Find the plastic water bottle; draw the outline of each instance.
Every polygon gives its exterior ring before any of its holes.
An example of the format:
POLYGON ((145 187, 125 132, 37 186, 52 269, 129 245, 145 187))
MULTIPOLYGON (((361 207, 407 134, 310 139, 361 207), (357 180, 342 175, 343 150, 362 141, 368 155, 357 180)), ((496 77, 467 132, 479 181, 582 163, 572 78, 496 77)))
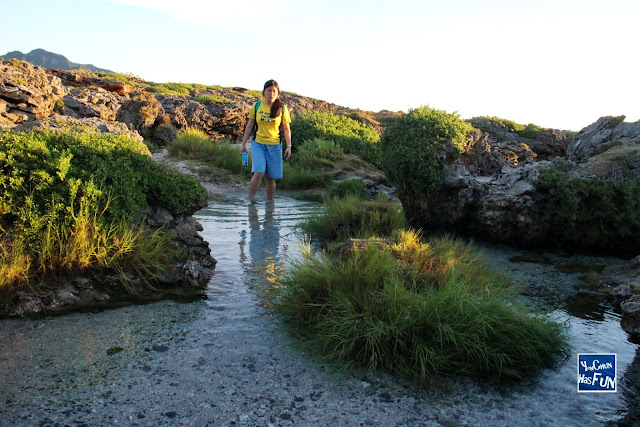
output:
POLYGON ((242 166, 244 167, 248 167, 248 156, 247 152, 242 152, 242 166))

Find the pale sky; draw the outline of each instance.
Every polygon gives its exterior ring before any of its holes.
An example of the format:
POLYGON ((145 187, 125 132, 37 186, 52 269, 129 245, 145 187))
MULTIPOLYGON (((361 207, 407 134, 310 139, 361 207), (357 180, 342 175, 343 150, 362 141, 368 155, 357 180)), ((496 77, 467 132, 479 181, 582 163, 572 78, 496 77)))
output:
POLYGON ((297 0, 0 0, 2 15, 1 55, 16 49, 25 53, 40 48, 64 55, 71 61, 134 74, 148 81, 197 83, 261 89, 266 80, 274 78, 283 89, 356 109, 405 111, 424 105, 460 114, 461 118, 488 115, 560 129, 579 130, 606 115, 627 115, 627 122, 640 120, 639 42, 640 0, 423 0, 365 1, 331 0, 317 1, 297 0))

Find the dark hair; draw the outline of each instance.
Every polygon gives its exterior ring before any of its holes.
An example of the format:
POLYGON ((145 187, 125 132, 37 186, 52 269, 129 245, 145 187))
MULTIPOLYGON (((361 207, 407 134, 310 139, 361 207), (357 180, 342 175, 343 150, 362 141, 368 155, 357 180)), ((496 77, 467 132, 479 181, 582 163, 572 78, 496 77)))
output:
POLYGON ((271 113, 269 117, 274 118, 278 117, 281 113, 282 103, 280 99, 280 89, 278 84, 275 80, 271 79, 264 84, 263 93, 268 87, 275 86, 278 91, 278 98, 274 102, 271 107, 271 113))

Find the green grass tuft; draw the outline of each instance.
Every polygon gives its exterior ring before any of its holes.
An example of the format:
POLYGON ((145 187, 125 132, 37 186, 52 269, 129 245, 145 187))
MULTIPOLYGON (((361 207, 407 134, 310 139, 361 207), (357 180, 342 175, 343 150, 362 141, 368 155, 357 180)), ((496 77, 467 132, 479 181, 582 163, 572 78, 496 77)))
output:
POLYGON ((365 199, 367 195, 365 185, 362 179, 356 178, 352 178, 354 179, 349 179, 335 183, 329 188, 328 195, 329 198, 345 198, 349 196, 354 196, 360 199, 365 199))
POLYGON ((376 200, 364 202, 359 196, 350 195, 344 198, 328 198, 325 202, 325 209, 320 213, 310 218, 301 224, 302 230, 314 239, 318 239, 325 244, 338 240, 344 240, 350 238, 366 238, 374 236, 391 236, 395 230, 401 229, 407 224, 403 213, 398 205, 388 201, 384 195, 379 196, 376 200))
POLYGON ((507 281, 487 267, 482 258, 467 245, 450 239, 435 240, 425 244, 414 232, 397 233, 395 243, 385 249, 374 245, 352 251, 347 256, 311 255, 308 251, 304 260, 293 262, 271 297, 274 310, 281 315, 302 346, 319 352, 327 359, 343 362, 347 366, 361 366, 372 370, 381 369, 409 378, 419 384, 425 383, 436 373, 449 372, 505 378, 525 378, 534 369, 550 365, 569 352, 563 327, 546 318, 534 315, 510 297, 513 293, 507 281))

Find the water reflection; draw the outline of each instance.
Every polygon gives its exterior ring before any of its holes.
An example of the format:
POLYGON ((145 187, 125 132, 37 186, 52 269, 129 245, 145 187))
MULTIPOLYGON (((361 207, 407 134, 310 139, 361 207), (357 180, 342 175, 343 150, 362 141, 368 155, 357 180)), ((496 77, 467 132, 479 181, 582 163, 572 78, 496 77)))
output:
POLYGON ((274 283, 281 274, 284 268, 283 256, 279 256, 280 242, 280 222, 276 216, 276 204, 273 202, 266 202, 264 207, 253 204, 248 205, 248 222, 249 226, 248 239, 246 230, 242 230, 240 234, 241 239, 240 244, 240 261, 244 266, 247 272, 253 271, 258 273, 258 275, 270 282, 274 283))

